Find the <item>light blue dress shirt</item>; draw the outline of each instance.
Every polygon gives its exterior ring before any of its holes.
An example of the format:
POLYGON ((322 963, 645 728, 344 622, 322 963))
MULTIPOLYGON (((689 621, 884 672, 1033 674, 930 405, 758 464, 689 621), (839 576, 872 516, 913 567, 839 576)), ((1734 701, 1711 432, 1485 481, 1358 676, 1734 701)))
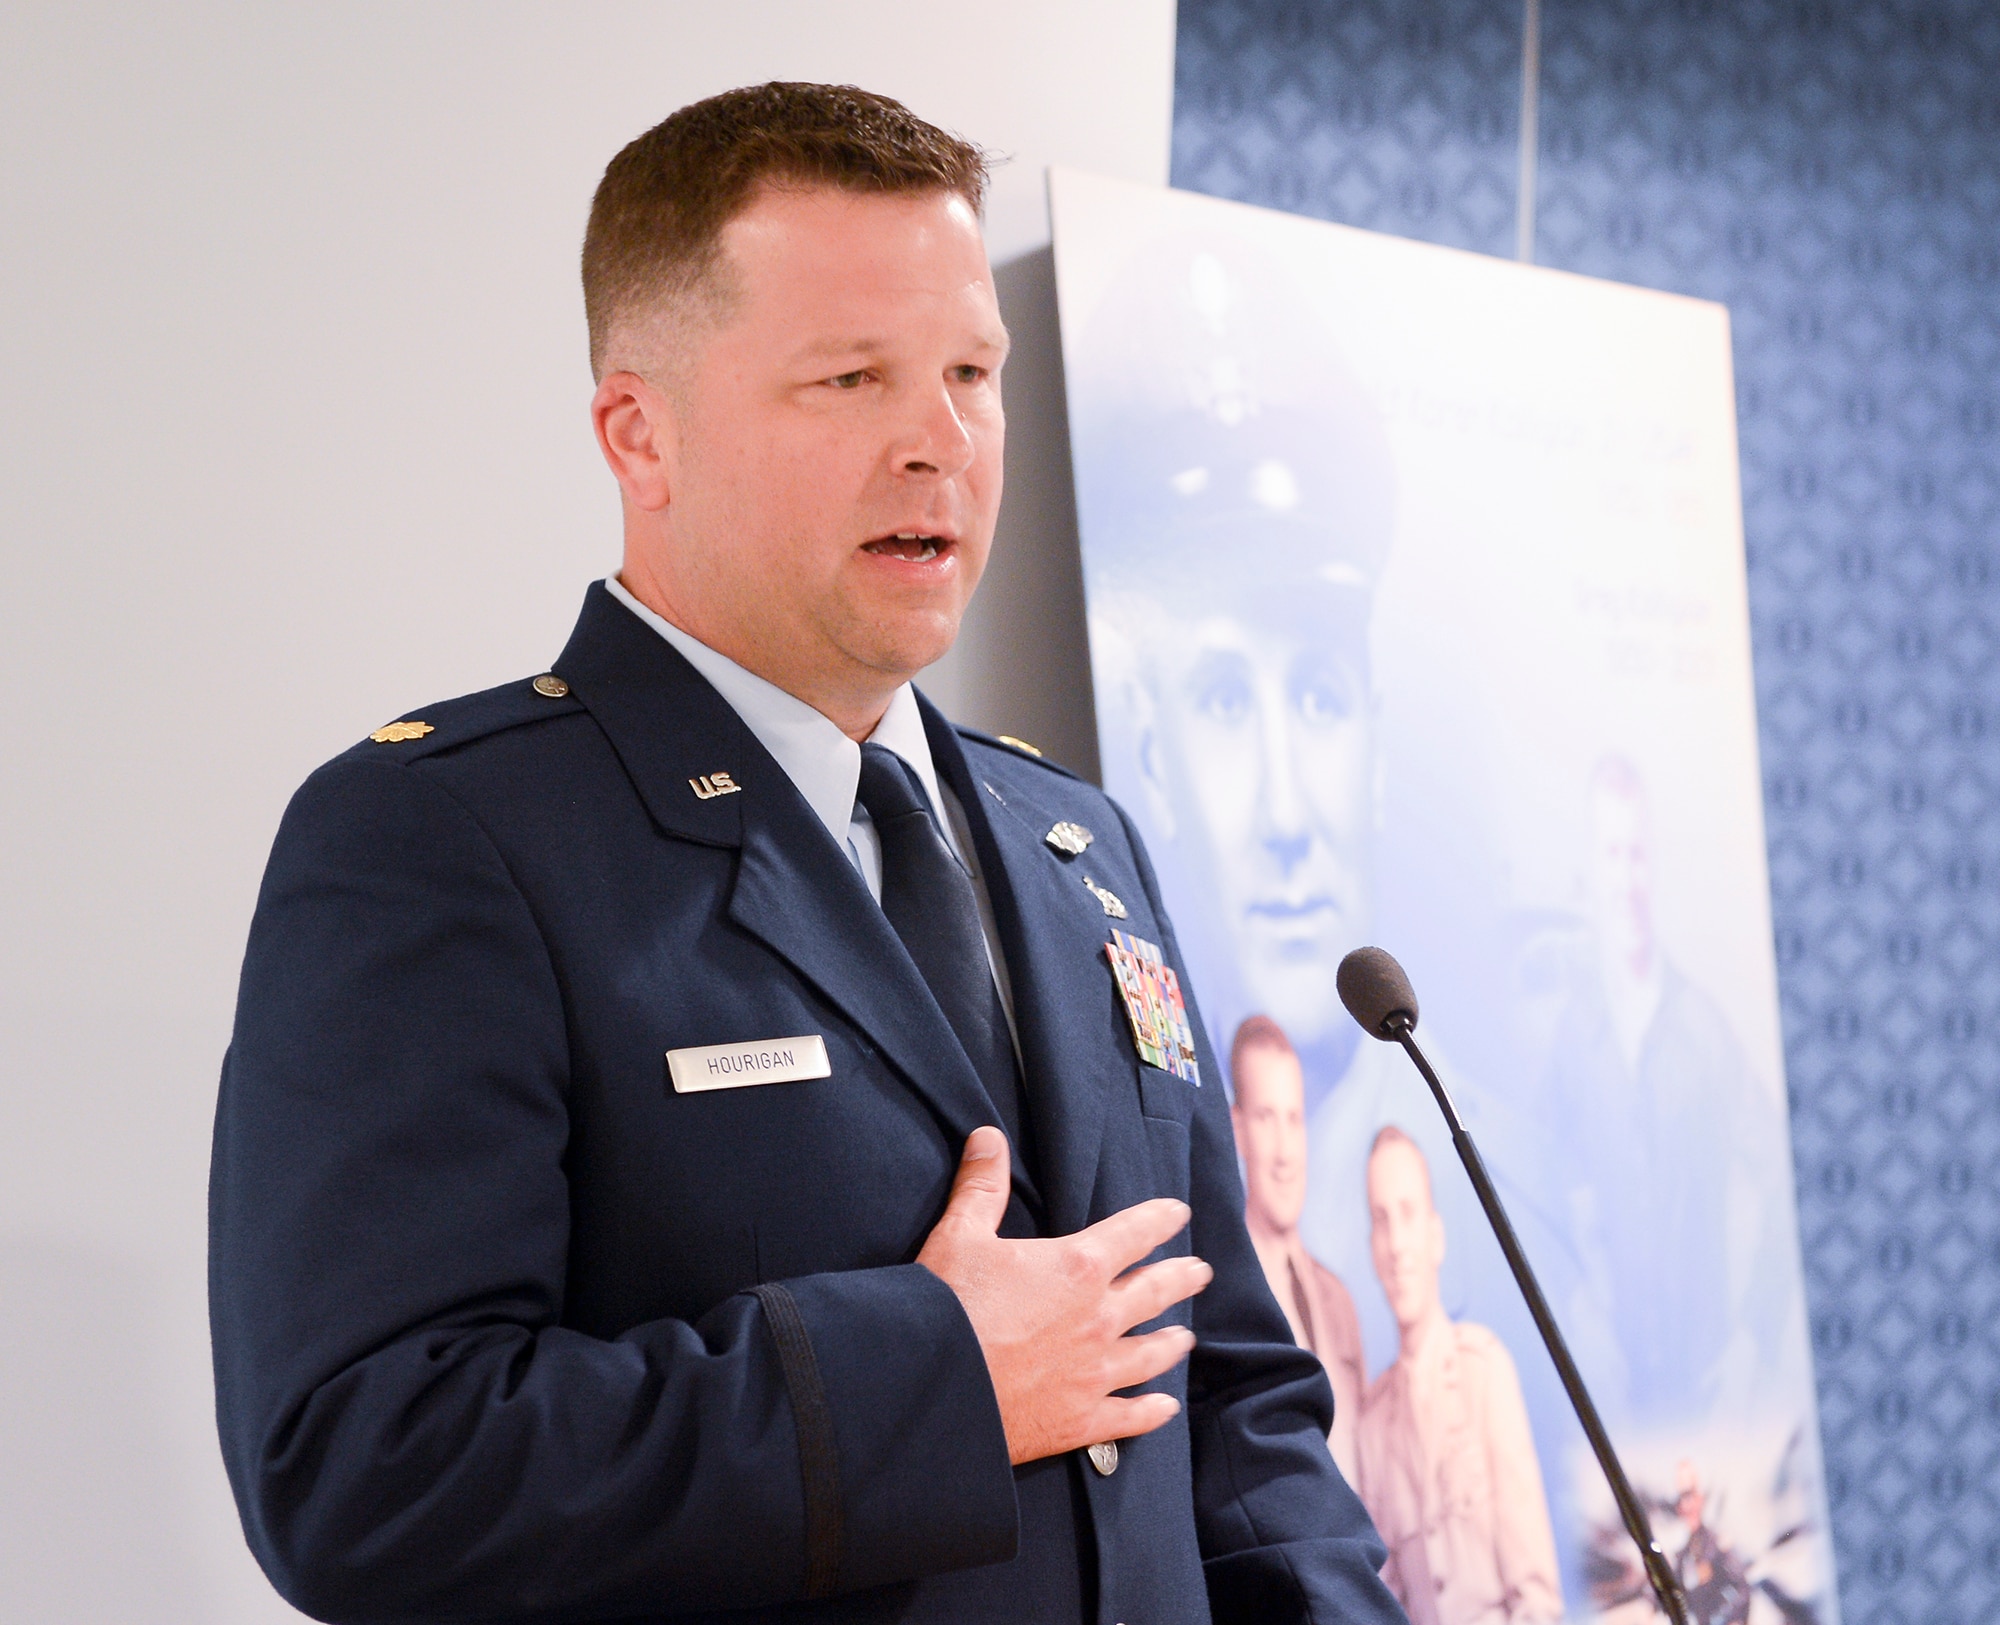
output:
MULTIPOLYGON (((614 575, 605 580, 607 591, 667 641, 715 688, 790 778, 810 808, 854 864, 878 903, 881 896, 882 848, 871 818, 857 798, 861 758, 860 746, 818 710, 714 650, 638 601, 614 575)), ((938 780, 914 691, 907 682, 897 689, 869 741, 891 749, 915 771, 948 846, 972 880, 995 982, 1013 1026, 1011 987, 988 893, 979 869, 965 814, 955 795, 938 780)))

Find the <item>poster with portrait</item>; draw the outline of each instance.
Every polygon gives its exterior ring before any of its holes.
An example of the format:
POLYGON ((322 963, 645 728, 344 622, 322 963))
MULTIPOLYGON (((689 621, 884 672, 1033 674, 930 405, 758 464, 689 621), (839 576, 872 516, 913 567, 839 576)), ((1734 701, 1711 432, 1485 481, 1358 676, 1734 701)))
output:
POLYGON ((1231 1091, 1253 1240, 1294 1334, 1326 1363, 1338 1406, 1329 1447, 1361 1491, 1391 1552, 1386 1573, 1417 1624, 1654 1618, 1631 1545, 1427 1091, 1399 1047, 1363 1037, 1337 1000, 1335 968, 1352 947, 1379 942, 1407 966, 1423 1003, 1420 1035, 1472 1129, 1666 1549, 1703 1620, 1835 1624, 1837 1616, 1794 1203, 1756 747, 1727 314, 1721 307, 1199 197, 1059 172, 1051 180, 1057 280, 1100 745, 1106 787, 1141 824, 1178 927, 1193 997, 1231 1091))

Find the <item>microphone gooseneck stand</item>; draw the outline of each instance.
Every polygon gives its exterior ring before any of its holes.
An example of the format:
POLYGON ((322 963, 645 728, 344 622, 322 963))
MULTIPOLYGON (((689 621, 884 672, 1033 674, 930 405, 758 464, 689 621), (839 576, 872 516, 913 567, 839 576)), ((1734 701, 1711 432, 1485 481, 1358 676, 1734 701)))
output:
POLYGON ((1377 1038, 1400 1043, 1424 1078, 1444 1116, 1455 1147, 1559 1375, 1560 1380, 1608 1482, 1626 1530, 1640 1551, 1647 1580, 1672 1625, 1690 1625, 1685 1599, 1669 1563, 1654 1536, 1647 1513, 1631 1485, 1479 1153, 1445 1087, 1415 1041, 1415 997, 1400 966, 1382 949, 1359 949, 1342 964, 1341 997, 1359 1024, 1377 1038), (1373 1022, 1357 1004, 1389 1007, 1373 1022))

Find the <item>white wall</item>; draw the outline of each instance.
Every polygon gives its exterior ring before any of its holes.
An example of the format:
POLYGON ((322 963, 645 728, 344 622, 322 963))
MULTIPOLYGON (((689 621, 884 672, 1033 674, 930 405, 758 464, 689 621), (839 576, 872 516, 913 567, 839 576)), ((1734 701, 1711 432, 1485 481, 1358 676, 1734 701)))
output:
POLYGON ((616 563, 615 493, 592 447, 576 253, 591 187, 613 150, 687 99, 769 76, 859 81, 1015 157, 995 183, 988 230, 1019 355, 1010 373, 1010 509, 988 586, 960 649, 929 685, 961 717, 1036 739, 1094 767, 1040 180, 1049 161, 1160 183, 1167 173, 1172 0, 1035 0, 912 7, 892 1, 97 6, 49 1, 0 19, 0 841, 0 1615, 46 1625, 289 1618, 244 1551, 212 1436, 204 1292, 204 1189, 214 1086, 257 878, 283 802, 311 767, 402 708, 536 671, 559 649, 587 581, 616 563))

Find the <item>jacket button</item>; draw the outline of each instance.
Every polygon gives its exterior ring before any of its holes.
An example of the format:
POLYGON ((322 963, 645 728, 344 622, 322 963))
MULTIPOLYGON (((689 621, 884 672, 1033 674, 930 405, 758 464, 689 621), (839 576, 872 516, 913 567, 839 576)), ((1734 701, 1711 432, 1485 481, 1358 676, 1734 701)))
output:
POLYGON ((563 698, 569 693, 569 686, 565 680, 552 673, 545 673, 533 679, 532 688, 540 695, 551 698, 563 698))
POLYGON ((1086 1451, 1091 1464, 1100 1475, 1108 1477, 1116 1471, 1119 1464, 1119 1449, 1115 1440, 1090 1445, 1086 1451))

